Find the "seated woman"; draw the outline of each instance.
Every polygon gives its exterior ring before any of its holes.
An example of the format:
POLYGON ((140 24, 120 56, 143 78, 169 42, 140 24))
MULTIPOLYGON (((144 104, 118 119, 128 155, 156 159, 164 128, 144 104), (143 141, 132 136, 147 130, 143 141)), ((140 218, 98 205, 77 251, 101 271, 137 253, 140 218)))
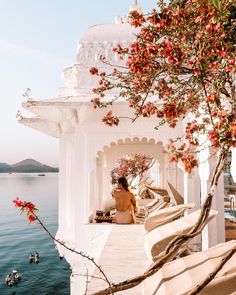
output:
POLYGON ((134 214, 137 210, 136 201, 135 196, 129 190, 127 179, 124 177, 120 177, 118 180, 118 184, 116 189, 113 191, 112 196, 114 197, 115 201, 116 214, 115 215, 114 222, 120 224, 126 224, 135 223, 135 218, 134 214))

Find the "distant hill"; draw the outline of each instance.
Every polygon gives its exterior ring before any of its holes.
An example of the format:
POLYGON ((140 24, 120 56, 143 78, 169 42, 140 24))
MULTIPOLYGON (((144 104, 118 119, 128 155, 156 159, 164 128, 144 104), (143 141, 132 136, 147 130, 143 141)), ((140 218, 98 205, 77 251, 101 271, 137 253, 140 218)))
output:
POLYGON ((9 172, 11 172, 12 169, 11 166, 6 163, 0 163, 0 172, 4 173, 9 172))
POLYGON ((57 172, 60 170, 57 168, 51 167, 43 164, 39 162, 32 159, 27 159, 25 160, 24 160, 12 165, 10 165, 6 163, 0 163, 0 173, 8 173, 12 172, 12 173, 16 172, 35 173, 40 173, 53 172, 57 172))

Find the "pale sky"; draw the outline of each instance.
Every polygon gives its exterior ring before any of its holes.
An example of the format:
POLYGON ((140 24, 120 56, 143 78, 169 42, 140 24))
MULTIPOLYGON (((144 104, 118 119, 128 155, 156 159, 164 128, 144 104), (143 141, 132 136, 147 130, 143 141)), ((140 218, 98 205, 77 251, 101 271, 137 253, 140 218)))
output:
MULTIPOLYGON (((0 79, 1 83, 0 116, 0 161, 12 164, 27 158, 32 158, 48 165, 58 166, 58 140, 18 123, 16 117, 17 110, 22 110, 22 114, 29 115, 26 111, 22 109, 21 104, 24 100, 22 95, 27 87, 31 88, 34 100, 48 99, 57 96, 57 89, 62 86, 61 74, 63 69, 75 63, 76 46, 87 27, 97 24, 113 23, 116 15, 127 15, 130 6, 135 0, 28 0, 0 0, 0 79)), ((150 11, 155 6, 156 0, 139 0, 144 12, 150 11)))

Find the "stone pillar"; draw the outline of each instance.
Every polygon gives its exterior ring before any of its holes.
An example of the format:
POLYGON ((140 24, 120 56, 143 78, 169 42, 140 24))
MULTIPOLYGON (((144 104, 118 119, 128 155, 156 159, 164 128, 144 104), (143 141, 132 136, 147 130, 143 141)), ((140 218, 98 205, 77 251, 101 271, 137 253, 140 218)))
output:
POLYGON ((177 163, 175 162, 169 162, 169 154, 165 152, 164 153, 164 164, 165 174, 163 186, 167 187, 167 181, 171 183, 176 189, 177 187, 177 163))
POLYGON ((161 168, 161 187, 163 187, 167 186, 167 182, 168 180, 167 176, 168 172, 168 156, 167 152, 163 150, 163 162, 161 168))
POLYGON ((77 212, 75 208, 75 204, 78 197, 79 197, 78 190, 77 185, 78 187, 78 183, 77 168, 78 165, 77 160, 77 155, 76 138, 74 134, 71 137, 70 150, 70 154, 68 155, 70 158, 69 164, 70 170, 69 174, 70 180, 70 191, 69 189, 70 204, 69 202, 70 208, 69 216, 70 222, 70 226, 72 233, 71 238, 74 244, 75 240, 76 228, 76 223, 75 223, 77 212))
POLYGON ((97 208, 98 210, 102 210, 103 208, 103 177, 104 179, 103 172, 103 161, 104 155, 102 152, 99 157, 98 159, 97 157, 97 173, 96 177, 97 181, 97 208))
POLYGON ((82 130, 78 130, 75 140, 75 154, 74 171, 73 175, 74 181, 73 193, 74 197, 73 204, 73 209, 75 213, 75 229, 76 233, 75 238, 75 244, 79 246, 81 244, 80 242, 83 238, 81 235, 80 228, 85 225, 88 221, 89 210, 88 177, 89 172, 88 169, 88 165, 86 147, 86 139, 82 130))
POLYGON ((177 163, 176 172, 176 178, 177 180, 176 189, 183 197, 184 195, 184 174, 185 172, 183 170, 181 165, 179 164, 181 163, 177 163))
POLYGON ((184 172, 184 202, 187 203, 195 203, 196 207, 192 210, 196 211, 195 210, 200 208, 200 204, 201 200, 200 195, 201 194, 200 189, 201 184, 200 183, 200 177, 199 177, 197 169, 194 169, 191 174, 189 174, 186 172, 184 172))
POLYGON ((58 239, 59 238, 63 237, 63 240, 70 241, 68 240, 74 239, 72 237, 74 230, 74 224, 72 202, 73 182, 72 184, 73 179, 71 176, 73 173, 72 169, 73 165, 72 166, 73 158, 73 143, 71 138, 69 134, 64 134, 60 141, 60 159, 59 170, 60 168, 59 175, 59 194, 58 207, 59 225, 57 235, 58 239))
MULTIPOLYGON (((195 203, 195 207, 191 210, 186 211, 190 213, 200 208, 201 199, 200 196, 201 192, 200 191, 200 180, 199 175, 197 169, 194 169, 191 174, 184 172, 184 203, 195 203)), ((191 240, 190 245, 193 250, 201 250, 201 235, 197 236, 191 240)))
POLYGON ((169 174, 168 176, 168 180, 176 189, 177 187, 177 163, 175 162, 169 162, 168 173, 169 174))
POLYGON ((111 172, 108 165, 107 160, 107 153, 106 155, 107 149, 105 149, 105 151, 103 159, 103 201, 105 201, 110 198, 111 198, 111 193, 110 176, 110 172, 111 172))
MULTIPOLYGON (((225 241, 224 215, 224 193, 223 178, 223 174, 219 179, 218 184, 215 195, 213 198, 212 209, 217 210, 219 214, 207 225, 206 225, 202 233, 202 249, 204 250, 217 244, 225 241)), ((208 148, 206 148, 200 153, 199 158, 200 158, 199 173, 201 181, 201 203, 203 203, 210 189, 211 178, 214 171, 217 160, 217 156, 210 152, 208 148)))
POLYGON ((73 224, 72 215, 71 217, 72 201, 73 203, 72 197, 73 189, 72 182, 73 184, 72 162, 73 150, 72 143, 68 135, 67 139, 66 150, 66 205, 64 209, 66 212, 66 230, 69 232, 71 232, 71 225, 73 224))
POLYGON ((59 186, 58 195, 59 193, 58 200, 58 235, 66 231, 65 226, 66 228, 66 213, 64 209, 66 204, 66 141, 64 138, 60 138, 59 151, 59 186))

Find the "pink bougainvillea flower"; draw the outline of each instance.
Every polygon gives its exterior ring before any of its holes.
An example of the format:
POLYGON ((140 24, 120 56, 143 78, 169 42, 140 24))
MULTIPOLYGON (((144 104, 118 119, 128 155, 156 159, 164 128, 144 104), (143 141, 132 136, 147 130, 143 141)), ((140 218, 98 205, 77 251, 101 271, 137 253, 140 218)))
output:
POLYGON ((102 120, 106 125, 111 126, 118 126, 119 122, 119 118, 118 117, 113 115, 112 111, 109 111, 104 117, 102 120))

